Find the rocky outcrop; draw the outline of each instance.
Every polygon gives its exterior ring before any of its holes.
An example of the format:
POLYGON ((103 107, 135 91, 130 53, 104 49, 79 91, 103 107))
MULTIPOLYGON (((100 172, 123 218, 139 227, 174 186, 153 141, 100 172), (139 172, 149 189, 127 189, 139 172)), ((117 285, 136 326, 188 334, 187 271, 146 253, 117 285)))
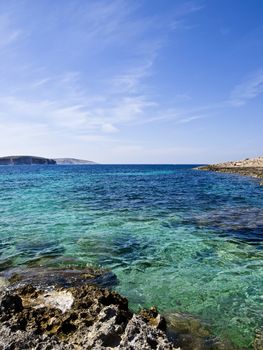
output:
MULTIPOLYGON (((207 327, 198 320, 189 315, 178 313, 171 313, 164 318, 154 306, 149 309, 143 309, 138 313, 131 312, 128 307, 128 300, 117 293, 105 287, 115 286, 118 282, 116 276, 111 272, 98 269, 87 268, 83 270, 67 269, 69 270, 32 268, 26 270, 14 269, 0 273, 0 350, 7 350, 33 349, 40 350, 58 350, 62 349, 71 350, 91 349, 98 350, 148 350, 152 349, 161 350, 235 350, 229 342, 221 342, 210 333, 207 327)), ((262 343, 261 332, 255 340, 255 349, 259 350, 262 343)))
POLYGON ((255 158, 247 158, 243 160, 237 161, 232 161, 210 165, 218 168, 237 168, 241 167, 242 168, 246 167, 251 168, 263 168, 263 157, 259 157, 255 158))
MULTIPOLYGON (((229 173, 238 174, 246 176, 249 176, 257 178, 263 178, 263 157, 257 157, 259 158, 247 159, 240 161, 234 161, 216 164, 198 167, 197 169, 202 170, 214 171, 218 172, 229 173)), ((260 182, 262 186, 263 182, 260 182)))
POLYGON ((41 157, 29 156, 9 156, 7 157, 0 157, 0 165, 52 165, 56 164, 56 160, 41 157))
POLYGON ((168 338, 166 331, 166 323, 164 319, 155 308, 148 310, 143 310, 138 314, 133 314, 128 307, 128 301, 117 293, 101 287, 92 283, 103 284, 114 281, 109 272, 104 272, 90 269, 82 271, 72 270, 67 270, 58 274, 58 270, 48 270, 38 274, 35 268, 28 276, 14 271, 2 277, 2 286, 6 286, 1 293, 0 302, 0 349, 88 349, 96 350, 111 349, 125 349, 129 350, 142 349, 179 349, 168 338), (35 286, 27 283, 34 275, 35 286), (71 286, 67 288, 63 286, 66 280, 71 286))

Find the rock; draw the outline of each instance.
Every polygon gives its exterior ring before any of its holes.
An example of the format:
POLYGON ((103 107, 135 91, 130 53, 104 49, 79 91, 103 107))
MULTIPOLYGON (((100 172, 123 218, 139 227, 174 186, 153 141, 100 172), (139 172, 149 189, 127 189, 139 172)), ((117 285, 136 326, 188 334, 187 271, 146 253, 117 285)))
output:
POLYGON ((22 300, 18 295, 14 294, 14 295, 7 294, 3 296, 1 302, 1 311, 4 313, 13 313, 15 314, 23 310, 22 300))
POLYGON ((0 275, 0 290, 4 289, 10 284, 7 278, 1 277, 0 275))
POLYGON ((166 331, 167 327, 166 321, 164 317, 159 314, 156 307, 152 307, 149 309, 142 309, 140 312, 140 316, 142 316, 144 321, 148 323, 150 325, 156 327, 156 328, 161 330, 166 331))
POLYGON ((221 163, 210 165, 210 166, 218 168, 233 168, 237 167, 246 168, 263 168, 263 157, 259 157, 255 158, 246 158, 245 160, 237 161, 232 161, 221 163))
POLYGON ((0 299, 1 310, 0 317, 0 349, 6 350, 11 349, 35 349, 39 350, 58 349, 90 349, 94 350, 125 349, 135 350, 160 349, 172 349, 176 348, 167 336, 165 320, 160 315, 155 307, 148 310, 142 310, 140 314, 133 314, 128 307, 128 301, 117 293, 91 284, 81 285, 67 288, 59 286, 48 290, 24 284, 15 288, 10 288, 3 293, 0 299))
POLYGON ((222 341, 214 337, 210 332, 207 326, 202 323, 197 319, 187 314, 177 313, 172 313, 166 316, 168 327, 168 334, 170 331, 170 337, 174 339, 174 344, 178 346, 184 350, 234 350, 234 348, 229 341, 222 341))
POLYGON ((65 270, 50 268, 32 268, 24 270, 22 269, 16 268, 12 269, 6 270, 0 274, 0 283, 2 279, 6 285, 6 283, 11 284, 9 288, 14 289, 25 286, 31 286, 42 289, 50 289, 51 286, 56 287, 62 287, 67 288, 75 285, 79 286, 92 283, 102 287, 110 288, 117 285, 118 281, 116 275, 109 271, 91 268, 81 269, 63 269, 65 270))
POLYGON ((253 343, 254 350, 263 350, 263 329, 256 331, 256 335, 253 343))
MULTIPOLYGON (((166 349, 176 349, 174 345, 169 341, 165 333, 154 326, 147 323, 145 321, 140 315, 133 315, 132 319, 128 323, 124 335, 120 344, 120 348, 129 350, 136 349, 146 349, 144 350, 153 349, 159 349, 157 350, 166 349)), ((178 350, 181 348, 177 348, 178 350)))
MULTIPOLYGON (((245 176, 249 176, 257 178, 263 178, 263 157, 259 157, 257 158, 251 159, 247 159, 240 161, 235 161, 216 164, 204 166, 201 166, 196 169, 200 170, 214 171, 217 172, 230 173, 237 174, 245 176)), ((262 182, 260 182, 260 185, 262 185, 262 182)))

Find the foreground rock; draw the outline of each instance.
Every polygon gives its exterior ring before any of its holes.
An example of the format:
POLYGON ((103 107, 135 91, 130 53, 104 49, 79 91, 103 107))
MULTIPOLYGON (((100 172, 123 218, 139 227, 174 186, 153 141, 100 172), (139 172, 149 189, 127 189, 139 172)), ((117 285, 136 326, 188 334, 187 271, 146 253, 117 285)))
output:
MULTIPOLYGON (((203 170, 214 171, 218 172, 229 173, 234 173, 246 176, 249 176, 257 178, 263 178, 263 157, 257 157, 259 158, 247 159, 240 161, 234 161, 204 166, 199 167, 196 169, 203 170)), ((260 183, 263 184, 263 181, 260 183)))
POLYGON ((66 290, 62 288, 50 291, 38 290, 31 285, 3 293, 1 298, 0 333, 0 349, 9 349, 175 349, 165 334, 165 321, 156 311, 153 315, 150 309, 147 313, 149 317, 133 314, 129 311, 127 300, 114 292, 91 285, 76 288, 72 287, 66 290))
MULTIPOLYGON (((82 270, 72 269, 65 270, 42 268, 33 268, 28 270, 13 269, 0 273, 0 350, 23 349, 49 350, 70 349, 91 349, 146 350, 150 349, 165 350, 175 349, 180 350, 235 350, 228 341, 223 343, 210 334, 209 329, 198 320, 188 315, 177 313, 167 315, 167 324, 164 317, 160 315, 155 307, 141 310, 137 315, 129 310, 127 299, 104 287, 110 288, 117 284, 117 278, 112 272, 98 269, 87 268, 82 270)), ((255 341, 255 349, 259 350, 261 345, 260 333, 255 341)))
POLYGON ((50 270, 32 269, 25 271, 8 271, 1 278, 2 291, 0 298, 0 349, 55 349, 146 349, 179 349, 168 338, 166 332, 166 322, 156 309, 144 310, 139 314, 133 314, 128 308, 128 301, 117 293, 100 286, 106 285, 112 285, 116 284, 116 278, 112 273, 99 270, 50 270), (34 281, 34 286, 28 282, 34 281))

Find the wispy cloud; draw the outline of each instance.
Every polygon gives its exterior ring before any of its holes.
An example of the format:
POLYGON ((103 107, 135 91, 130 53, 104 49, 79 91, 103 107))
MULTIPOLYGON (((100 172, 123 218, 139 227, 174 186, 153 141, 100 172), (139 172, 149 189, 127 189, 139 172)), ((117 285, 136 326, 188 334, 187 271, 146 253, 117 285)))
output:
POLYGON ((10 20, 10 15, 6 14, 0 14, 0 49, 2 49, 13 43, 20 37, 22 33, 21 29, 16 28, 12 23, 11 18, 10 20))
MULTIPOLYGON (((151 81, 156 73, 156 63, 163 49, 167 44, 167 37, 177 29, 172 24, 182 20, 190 14, 202 9, 191 2, 182 7, 176 7, 173 14, 164 12, 149 16, 143 11, 138 14, 143 2, 116 0, 111 1, 101 0, 84 2, 66 2, 64 7, 54 5, 45 17, 37 13, 32 22, 22 18, 16 23, 24 23, 23 29, 27 34, 22 45, 16 46, 22 32, 15 23, 15 19, 21 14, 17 9, 17 16, 0 17, 0 36, 5 39, 0 40, 0 47, 12 47, 15 54, 1 61, 1 68, 4 78, 0 84, 0 126, 6 135, 5 143, 12 138, 17 130, 21 129, 21 145, 27 137, 36 140, 37 135, 41 138, 52 138, 54 145, 56 136, 62 139, 66 134, 77 142, 115 142, 125 127, 158 122, 188 123, 202 117, 187 110, 179 112, 167 104, 151 81)), ((177 103, 191 99, 184 94, 177 98, 177 103)), ((138 150, 138 146, 130 143, 125 146, 132 151, 138 150)), ((185 23, 185 29, 189 29, 185 23)))
POLYGON ((201 10, 205 7, 203 2, 196 3, 198 2, 195 1, 186 1, 184 2, 178 6, 176 10, 177 16, 184 16, 197 12, 201 10))
POLYGON ((133 93, 138 92, 138 88, 139 89, 142 82, 145 78, 150 75, 150 70, 153 65, 154 61, 149 59, 145 64, 139 65, 130 69, 125 72, 114 77, 113 78, 110 83, 111 83, 111 88, 115 89, 117 93, 118 92, 124 92, 133 93))
POLYGON ((244 105, 250 100, 257 97, 259 95, 263 93, 263 70, 260 70, 255 73, 251 74, 248 78, 241 83, 236 86, 231 93, 229 103, 234 106, 240 106, 244 105))

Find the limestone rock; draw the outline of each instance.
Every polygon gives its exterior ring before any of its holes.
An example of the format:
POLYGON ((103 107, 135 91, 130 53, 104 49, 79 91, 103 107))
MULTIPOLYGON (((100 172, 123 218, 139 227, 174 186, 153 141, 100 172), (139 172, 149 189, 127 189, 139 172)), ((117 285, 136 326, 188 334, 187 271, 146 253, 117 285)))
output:
POLYGON ((0 316, 0 349, 6 350, 11 349, 17 350, 24 349, 49 350, 58 349, 81 349, 104 350, 115 349, 146 350, 151 349, 164 350, 177 349, 167 337, 165 322, 155 308, 148 310, 144 310, 140 315, 133 314, 128 308, 128 301, 117 293, 91 284, 67 288, 59 287, 52 290, 43 290, 27 284, 14 289, 10 288, 1 295, 0 300, 1 309, 0 316))

